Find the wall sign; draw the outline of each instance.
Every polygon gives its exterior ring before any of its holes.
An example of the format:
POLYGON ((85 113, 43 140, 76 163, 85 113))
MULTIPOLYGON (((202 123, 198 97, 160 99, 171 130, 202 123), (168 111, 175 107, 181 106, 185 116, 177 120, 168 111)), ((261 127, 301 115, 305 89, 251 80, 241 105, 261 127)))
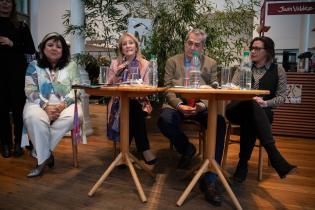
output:
POLYGON ((306 14, 315 14, 315 2, 304 2, 284 3, 274 3, 270 2, 269 4, 268 2, 268 10, 267 14, 270 15, 287 15, 306 14))
POLYGON ((287 96, 285 100, 285 103, 301 103, 302 89, 302 84, 287 84, 287 96))

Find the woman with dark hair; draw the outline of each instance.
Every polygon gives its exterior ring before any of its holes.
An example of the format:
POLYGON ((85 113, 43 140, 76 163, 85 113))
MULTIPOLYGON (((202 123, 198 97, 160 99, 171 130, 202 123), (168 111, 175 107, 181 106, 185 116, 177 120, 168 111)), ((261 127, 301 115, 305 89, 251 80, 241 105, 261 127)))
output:
POLYGON ((20 146, 22 133, 23 121, 22 115, 25 102, 24 85, 25 71, 27 67, 27 61, 24 54, 35 54, 35 49, 29 27, 23 22, 17 20, 16 4, 14 0, 0 0, 0 59, 1 67, 0 88, 2 90, 2 98, 0 104, 1 107, 0 112, 0 141, 2 149, 2 156, 6 158, 11 156, 11 152, 10 147, 12 143, 12 127, 10 119, 10 112, 12 112, 12 122, 14 130, 14 148, 13 155, 17 157, 22 155, 23 151, 20 146))
MULTIPOLYGON (((246 179, 248 168, 247 163, 251 156, 255 143, 257 137, 268 154, 271 165, 276 171, 280 178, 285 178, 288 174, 296 169, 296 166, 289 164, 286 160, 280 153, 277 148, 272 133, 271 126, 273 119, 273 109, 284 102, 286 97, 286 87, 287 81, 285 72, 282 66, 278 65, 274 62, 275 53, 273 40, 268 37, 255 37, 250 44, 250 55, 253 63, 252 70, 252 89, 262 89, 271 91, 269 95, 259 96, 254 97, 252 100, 244 101, 232 101, 226 108, 226 116, 232 123, 240 125, 240 146, 239 161, 233 177, 235 181, 242 182, 246 179)), ((239 84, 239 70, 234 74, 232 82, 235 84, 239 84)))
MULTIPOLYGON (((74 112, 74 93, 72 89, 72 84, 79 84, 80 80, 76 64, 70 61, 70 54, 69 49, 65 40, 60 34, 54 32, 46 35, 43 39, 39 46, 39 58, 35 61, 31 62, 28 67, 25 78, 25 93, 27 98, 23 114, 24 123, 37 155, 37 165, 30 172, 27 176, 32 177, 41 175, 46 165, 50 167, 54 167, 54 157, 52 152, 64 135, 73 128, 74 112)), ((79 118, 82 118, 82 111, 80 105, 78 108, 79 118)))

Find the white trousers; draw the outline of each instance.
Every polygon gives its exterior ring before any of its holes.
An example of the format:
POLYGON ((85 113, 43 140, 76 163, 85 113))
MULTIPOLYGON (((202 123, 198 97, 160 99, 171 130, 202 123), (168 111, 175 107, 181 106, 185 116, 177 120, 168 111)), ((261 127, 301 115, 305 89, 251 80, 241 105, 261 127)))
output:
MULTIPOLYGON (((26 103, 24 107, 23 115, 24 123, 32 143, 36 151, 38 164, 42 164, 50 155, 65 134, 73 128, 74 113, 74 109, 75 105, 73 104, 68 107, 62 111, 59 117, 51 125, 49 119, 49 118, 45 111, 36 104, 32 103, 26 103)), ((82 109, 80 104, 78 104, 78 115, 81 123, 83 116, 82 109)))

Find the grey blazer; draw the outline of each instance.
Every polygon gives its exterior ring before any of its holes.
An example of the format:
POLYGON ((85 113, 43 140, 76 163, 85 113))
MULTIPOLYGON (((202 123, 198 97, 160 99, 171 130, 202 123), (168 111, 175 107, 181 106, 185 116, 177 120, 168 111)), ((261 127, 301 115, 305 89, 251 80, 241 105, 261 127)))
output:
MULTIPOLYGON (((165 68, 164 82, 164 86, 167 87, 182 86, 184 83, 185 68, 184 67, 184 54, 177 54, 167 60, 165 68)), ((217 64, 215 60, 209 57, 201 55, 201 78, 200 85, 209 85, 213 82, 218 81, 217 74, 217 64)), ((166 93, 166 100, 162 107, 163 108, 171 108, 176 109, 179 103, 183 103, 183 98, 179 94, 173 93, 166 93)), ((202 101, 207 107, 207 101, 203 100, 202 101)))

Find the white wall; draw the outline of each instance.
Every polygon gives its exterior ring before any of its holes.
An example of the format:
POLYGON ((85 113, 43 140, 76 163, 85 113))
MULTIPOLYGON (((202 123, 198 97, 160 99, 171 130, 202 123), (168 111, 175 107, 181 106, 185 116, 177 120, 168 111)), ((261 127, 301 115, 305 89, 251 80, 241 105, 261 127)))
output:
POLYGON ((31 0, 31 30, 34 40, 35 46, 38 46, 43 37, 48 33, 53 32, 57 32, 63 34, 65 29, 62 23, 63 22, 62 17, 66 10, 70 8, 70 0, 31 0))
MULTIPOLYGON (((303 20, 305 15, 280 15, 276 16, 266 16, 266 20, 265 24, 272 27, 265 35, 270 37, 277 42, 277 49, 299 49, 300 43, 305 35, 301 29, 304 24, 303 20)), ((308 47, 310 48, 315 46, 315 32, 310 31, 315 27, 315 15, 310 15, 311 19, 310 23, 310 27, 308 29, 309 38, 309 42, 308 47)))
MULTIPOLYGON (((310 18, 310 24, 308 25, 306 30, 308 34, 304 33, 304 29, 306 25, 305 23, 305 19, 307 15, 266 15, 265 20, 265 25, 271 27, 268 32, 263 35, 268 36, 275 41, 276 49, 300 49, 300 53, 304 51, 302 46, 304 45, 304 41, 307 36, 309 37, 308 48, 312 48, 315 47, 315 32, 312 32, 312 29, 315 28, 315 15, 311 13, 310 18)), ((254 22, 259 25, 259 18, 254 22)), ((254 36, 258 36, 258 33, 254 32, 254 36)))

